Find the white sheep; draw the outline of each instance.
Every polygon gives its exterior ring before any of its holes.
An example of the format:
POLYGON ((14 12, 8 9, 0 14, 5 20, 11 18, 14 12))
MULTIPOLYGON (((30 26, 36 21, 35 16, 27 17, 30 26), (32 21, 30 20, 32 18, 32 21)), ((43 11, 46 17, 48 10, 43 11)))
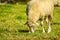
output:
POLYGON ((43 34, 45 32, 43 24, 44 22, 44 18, 45 20, 46 21, 49 28, 48 29, 48 34, 51 30, 50 23, 51 19, 53 16, 54 4, 52 0, 32 0, 28 2, 27 5, 26 11, 27 17, 27 23, 29 28, 29 32, 35 33, 34 32, 34 25, 38 24, 37 23, 36 24, 37 20, 41 19, 41 25, 43 29, 43 34))

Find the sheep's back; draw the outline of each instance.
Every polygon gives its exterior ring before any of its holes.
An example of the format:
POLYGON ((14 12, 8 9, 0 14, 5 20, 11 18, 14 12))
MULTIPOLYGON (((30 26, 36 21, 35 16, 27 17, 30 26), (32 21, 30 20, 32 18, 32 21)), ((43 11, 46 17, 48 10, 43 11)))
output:
POLYGON ((29 2, 28 5, 28 13, 27 11, 28 15, 28 19, 33 20, 33 21, 38 20, 39 17, 42 18, 42 16, 47 16, 53 13, 53 10, 54 6, 53 8, 54 4, 52 0, 37 0, 33 1, 33 0, 29 2))

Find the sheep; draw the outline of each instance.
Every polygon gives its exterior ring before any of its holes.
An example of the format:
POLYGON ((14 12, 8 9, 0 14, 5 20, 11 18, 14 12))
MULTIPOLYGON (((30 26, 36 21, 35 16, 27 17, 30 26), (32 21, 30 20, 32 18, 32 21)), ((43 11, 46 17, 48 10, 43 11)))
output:
POLYGON ((54 2, 55 7, 56 5, 60 7, 60 0, 53 0, 54 2))
POLYGON ((52 0, 32 0, 28 2, 27 5, 26 10, 27 18, 27 22, 26 22, 29 28, 29 32, 30 32, 34 33, 34 26, 39 23, 36 22, 40 19, 42 28, 43 30, 42 29, 43 33, 45 33, 44 26, 43 27, 44 20, 45 20, 48 26, 48 33, 51 31, 50 22, 53 17, 54 4, 52 0))

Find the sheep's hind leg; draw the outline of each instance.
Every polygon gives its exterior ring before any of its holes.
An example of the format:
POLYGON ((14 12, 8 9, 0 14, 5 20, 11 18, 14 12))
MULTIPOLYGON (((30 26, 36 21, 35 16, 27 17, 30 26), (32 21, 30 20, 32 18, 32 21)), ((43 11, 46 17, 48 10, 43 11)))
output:
POLYGON ((48 33, 50 33, 51 32, 50 21, 47 17, 46 19, 46 22, 48 26, 48 33))
POLYGON ((49 34, 51 31, 50 22, 48 22, 48 28, 49 26, 48 31, 49 34))

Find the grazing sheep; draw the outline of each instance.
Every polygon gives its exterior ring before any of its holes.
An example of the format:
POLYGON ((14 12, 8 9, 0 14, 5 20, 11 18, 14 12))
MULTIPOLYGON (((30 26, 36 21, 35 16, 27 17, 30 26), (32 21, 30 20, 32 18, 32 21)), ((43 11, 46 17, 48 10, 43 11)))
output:
POLYGON ((54 5, 56 5, 60 7, 60 0, 54 0, 54 5))
POLYGON ((53 16, 53 14, 54 4, 52 0, 32 0, 28 2, 27 5, 26 11, 27 17, 27 23, 29 28, 29 32, 35 33, 34 32, 34 25, 38 24, 37 23, 36 24, 37 20, 41 19, 41 25, 43 29, 43 34, 45 32, 43 24, 44 22, 44 18, 49 28, 48 29, 48 34, 51 30, 50 23, 51 19, 53 16))

